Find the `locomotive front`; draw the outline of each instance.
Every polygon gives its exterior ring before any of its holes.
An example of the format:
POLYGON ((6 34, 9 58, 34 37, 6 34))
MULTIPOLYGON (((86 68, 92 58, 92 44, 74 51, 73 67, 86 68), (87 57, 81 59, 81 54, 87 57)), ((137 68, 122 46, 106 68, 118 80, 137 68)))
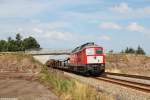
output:
POLYGON ((73 50, 70 56, 69 65, 70 68, 69 69, 73 70, 73 71, 85 74, 95 75, 99 75, 104 73, 105 71, 105 56, 103 52, 103 48, 97 45, 92 42, 93 43, 87 43, 82 45, 78 47, 73 50))
POLYGON ((90 47, 86 47, 85 50, 86 58, 85 56, 86 63, 86 67, 88 68, 86 68, 89 73, 94 75, 101 74, 105 72, 105 56, 103 52, 103 48, 98 46, 92 46, 90 47))

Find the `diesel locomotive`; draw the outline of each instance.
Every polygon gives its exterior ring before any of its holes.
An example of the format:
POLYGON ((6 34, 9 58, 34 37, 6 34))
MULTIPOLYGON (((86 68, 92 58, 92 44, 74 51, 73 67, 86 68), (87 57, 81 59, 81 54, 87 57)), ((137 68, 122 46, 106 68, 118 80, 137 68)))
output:
POLYGON ((65 60, 61 61, 57 60, 53 61, 51 59, 51 64, 47 62, 47 65, 54 68, 65 69, 63 70, 71 71, 87 75, 100 75, 104 73, 105 71, 105 56, 103 47, 102 47, 98 45, 93 42, 89 42, 89 43, 84 44, 75 48, 70 54, 69 58, 68 58, 65 60))

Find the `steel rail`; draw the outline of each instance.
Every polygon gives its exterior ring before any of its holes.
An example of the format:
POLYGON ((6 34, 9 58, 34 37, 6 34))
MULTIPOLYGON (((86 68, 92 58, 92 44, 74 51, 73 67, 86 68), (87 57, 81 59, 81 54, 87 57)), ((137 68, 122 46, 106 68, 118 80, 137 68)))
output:
POLYGON ((134 75, 129 74, 125 74, 117 73, 105 72, 106 75, 110 75, 119 76, 131 78, 142 79, 146 80, 150 80, 150 77, 146 76, 134 75))
MULTIPOLYGON (((111 78, 106 76, 103 76, 99 77, 90 77, 90 78, 103 81, 115 84, 126 87, 141 91, 148 93, 150 93, 150 85, 148 84, 147 84, 136 82, 126 80, 111 78)), ((60 71, 65 72, 63 70, 60 71)))
POLYGON ((150 93, 150 85, 141 83, 139 83, 131 81, 117 79, 113 78, 105 77, 92 77, 95 79, 100 80, 111 83, 116 84, 122 86, 128 87, 134 89, 145 92, 150 93))

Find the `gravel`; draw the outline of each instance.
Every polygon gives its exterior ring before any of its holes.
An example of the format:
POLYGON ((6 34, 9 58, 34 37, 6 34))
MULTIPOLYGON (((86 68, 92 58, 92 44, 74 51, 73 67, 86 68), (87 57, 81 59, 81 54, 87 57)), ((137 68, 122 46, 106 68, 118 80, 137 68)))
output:
POLYGON ((108 94, 109 95, 113 95, 116 99, 117 100, 150 100, 150 93, 147 93, 143 92, 133 89, 118 85, 117 85, 110 83, 98 80, 88 77, 81 76, 74 74, 65 72, 64 74, 71 77, 76 79, 84 83, 97 88, 98 91, 104 92, 108 94))
POLYGON ((136 82, 142 83, 150 85, 150 80, 146 80, 142 79, 131 78, 119 76, 107 75, 107 76, 112 78, 124 80, 136 82))

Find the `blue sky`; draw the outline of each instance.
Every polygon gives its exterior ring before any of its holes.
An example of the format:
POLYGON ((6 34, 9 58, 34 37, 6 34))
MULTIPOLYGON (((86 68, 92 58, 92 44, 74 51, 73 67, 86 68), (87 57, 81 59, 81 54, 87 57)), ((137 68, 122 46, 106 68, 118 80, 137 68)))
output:
POLYGON ((89 41, 93 41, 100 45, 104 47, 107 52, 112 49, 117 52, 118 52, 127 47, 131 47, 135 48, 139 45, 144 48, 148 55, 150 52, 150 0, 0 0, 0 39, 7 39, 8 36, 15 36, 16 33, 20 33, 24 37, 30 36, 34 36, 39 42, 43 48, 73 48, 81 44, 89 41))

